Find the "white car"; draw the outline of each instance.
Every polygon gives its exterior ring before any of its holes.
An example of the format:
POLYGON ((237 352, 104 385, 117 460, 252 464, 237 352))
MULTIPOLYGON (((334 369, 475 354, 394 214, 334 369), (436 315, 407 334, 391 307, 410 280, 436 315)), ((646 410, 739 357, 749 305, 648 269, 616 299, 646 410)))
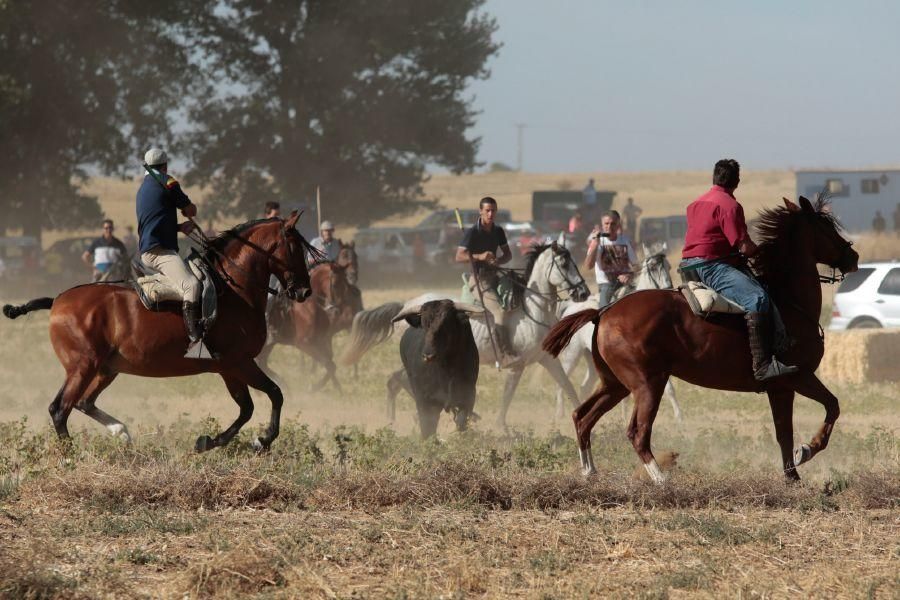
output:
POLYGON ((867 263, 860 265, 858 271, 847 274, 835 294, 831 321, 829 325, 830 330, 865 328, 900 327, 900 261, 867 263))

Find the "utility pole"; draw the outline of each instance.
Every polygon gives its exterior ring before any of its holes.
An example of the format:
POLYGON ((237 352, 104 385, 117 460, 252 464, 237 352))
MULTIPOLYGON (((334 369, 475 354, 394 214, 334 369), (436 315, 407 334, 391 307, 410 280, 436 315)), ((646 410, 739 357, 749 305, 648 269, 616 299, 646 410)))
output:
POLYGON ((514 125, 517 129, 517 171, 521 172, 523 168, 524 140, 524 129, 527 125, 524 123, 518 123, 514 125))

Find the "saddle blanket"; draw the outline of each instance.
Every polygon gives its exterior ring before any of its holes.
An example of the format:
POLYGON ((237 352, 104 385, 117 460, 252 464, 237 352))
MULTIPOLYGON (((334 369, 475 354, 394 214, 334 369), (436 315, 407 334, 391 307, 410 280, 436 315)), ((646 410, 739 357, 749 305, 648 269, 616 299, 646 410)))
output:
MULTIPOLYGON (((180 304, 182 300, 182 293, 180 289, 175 288, 171 281, 159 272, 151 273, 151 269, 142 263, 135 264, 136 278, 134 286, 142 302, 147 309, 157 311, 161 309, 161 304, 174 302, 180 304)), ((217 317, 217 292, 211 268, 198 253, 192 253, 185 262, 202 286, 201 302, 203 325, 206 332, 210 331, 217 317)))
POLYGON ((742 307, 708 287, 699 282, 689 281, 678 288, 687 301, 694 313, 704 317, 713 312, 738 314, 747 312, 742 307))

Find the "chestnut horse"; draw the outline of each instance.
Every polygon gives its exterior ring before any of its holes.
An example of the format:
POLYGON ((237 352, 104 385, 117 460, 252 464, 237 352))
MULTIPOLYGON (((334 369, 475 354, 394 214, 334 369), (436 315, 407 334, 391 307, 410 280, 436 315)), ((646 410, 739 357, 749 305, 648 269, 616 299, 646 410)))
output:
POLYGON ((250 222, 223 233, 208 244, 207 257, 222 280, 215 324, 205 337, 208 347, 218 355, 216 360, 183 358, 189 342, 179 309, 154 312, 145 308, 132 288, 107 285, 88 285, 71 288, 55 298, 39 298, 19 307, 5 306, 2 312, 11 319, 33 310, 50 308, 50 339, 53 347, 66 372, 66 380, 49 409, 59 437, 68 438, 67 418, 74 407, 106 426, 112 434, 131 440, 124 425, 95 406, 98 396, 121 373, 152 377, 175 377, 210 372, 219 373, 239 408, 239 416, 229 428, 212 438, 204 434, 196 440, 195 450, 202 451, 227 444, 252 416, 253 405, 248 386, 267 393, 272 405, 269 427, 252 443, 257 450, 267 449, 278 435, 283 397, 279 388, 254 362, 266 339, 265 311, 269 276, 274 273, 290 298, 300 303, 312 293, 305 258, 308 252, 317 253, 295 229, 299 214, 295 212, 285 221, 277 218, 250 222))
POLYGON ((543 349, 557 356, 578 329, 590 321, 596 323, 592 356, 603 383, 573 414, 583 474, 596 473, 591 452, 591 431, 598 420, 631 392, 636 402, 626 434, 652 479, 659 484, 665 479, 651 451, 651 430, 666 382, 671 375, 702 387, 725 390, 767 393, 785 475, 790 480, 800 479, 795 468, 826 448, 839 412, 838 400, 814 374, 824 352, 824 336, 819 324, 822 296, 817 264, 824 264, 845 273, 857 270, 858 255, 839 233, 840 228, 823 197, 814 205, 801 196, 799 206, 785 199, 785 206, 762 212, 758 231, 761 241, 753 265, 778 308, 794 344, 783 356, 787 364, 800 366, 799 372, 761 383, 754 379, 743 315, 716 315, 706 321, 693 313, 679 291, 646 290, 626 296, 603 311, 587 310, 565 318, 549 331, 543 349), (825 422, 810 442, 793 451, 793 407, 795 392, 818 402, 825 407, 825 422))
MULTIPOLYGON (((294 346, 311 357, 325 368, 326 372, 322 379, 312 387, 317 391, 331 380, 340 393, 341 387, 336 377, 336 367, 333 360, 332 337, 339 331, 350 327, 354 315, 362 309, 359 292, 348 282, 348 267, 336 263, 326 262, 313 265, 310 271, 312 294, 311 301, 300 304, 293 303, 285 309, 274 309, 270 317, 272 329, 275 333, 274 337, 269 339, 259 356, 258 362, 263 369, 267 369, 267 362, 274 345, 281 343, 294 346)), ((280 297, 275 302, 284 302, 280 297)))

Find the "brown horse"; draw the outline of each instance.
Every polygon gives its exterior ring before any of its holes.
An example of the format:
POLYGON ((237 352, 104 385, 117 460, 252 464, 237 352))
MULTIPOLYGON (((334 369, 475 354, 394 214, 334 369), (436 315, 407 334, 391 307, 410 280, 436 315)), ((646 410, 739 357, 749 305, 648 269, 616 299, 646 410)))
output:
MULTIPOLYGON (((332 339, 335 333, 350 326, 354 315, 363 308, 358 304, 359 294, 348 281, 348 267, 329 262, 315 264, 310 271, 312 293, 311 301, 300 304, 292 303, 286 308, 272 310, 270 327, 276 335, 269 339, 259 356, 258 362, 263 369, 267 369, 267 362, 275 344, 287 344, 296 347, 324 366, 326 372, 322 379, 313 386, 314 391, 320 389, 331 379, 340 393, 341 387, 336 377, 336 367, 333 360, 332 339)), ((276 302, 284 302, 279 298, 276 302)))
POLYGON ((355 241, 345 243, 339 239, 340 247, 338 255, 335 261, 338 265, 346 267, 346 274, 348 282, 353 286, 356 286, 358 282, 358 256, 355 249, 355 241))
POLYGON ((858 255, 839 233, 839 226, 822 198, 814 205, 801 196, 799 206, 785 199, 785 206, 763 212, 758 229, 762 244, 753 265, 778 307, 794 345, 784 355, 785 363, 801 367, 799 372, 760 384, 753 376, 746 329, 742 316, 719 315, 706 321, 695 315, 678 291, 651 290, 634 293, 609 306, 608 311, 586 310, 561 320, 545 338, 544 349, 556 356, 579 328, 589 322, 596 323, 592 356, 602 384, 573 414, 583 472, 587 475, 595 472, 589 435, 597 421, 631 392, 636 404, 626 433, 652 479, 658 483, 665 480, 650 449, 652 427, 667 379, 672 376, 706 388, 752 392, 767 392, 786 478, 794 480, 800 479, 795 468, 825 448, 839 414, 838 400, 814 374, 824 352, 824 339, 818 320, 821 308, 821 287, 817 264, 825 264, 846 274, 857 269, 858 255), (821 403, 825 409, 825 422, 812 440, 792 453, 793 433, 792 416, 795 392, 821 403))
POLYGON ((223 281, 217 307, 218 319, 204 340, 217 355, 217 360, 183 358, 189 342, 180 311, 176 309, 151 312, 144 307, 133 289, 109 285, 85 285, 67 290, 55 298, 36 299, 20 307, 4 306, 3 313, 11 319, 34 310, 52 308, 50 319, 51 343, 66 372, 66 380, 49 409, 58 435, 62 438, 68 437, 67 420, 72 409, 76 408, 106 426, 112 434, 130 440, 124 425, 95 406, 98 396, 121 373, 152 377, 170 377, 212 372, 220 374, 229 392, 239 407, 239 415, 232 425, 214 437, 204 435, 198 438, 195 449, 202 451, 227 444, 252 415, 253 405, 248 386, 267 393, 272 405, 270 421, 265 433, 254 441, 255 449, 267 449, 279 433, 280 411, 283 400, 281 390, 254 362, 266 339, 265 312, 268 280, 273 273, 282 284, 291 299, 301 302, 311 294, 305 256, 311 247, 294 228, 300 215, 295 212, 286 221, 276 218, 246 223, 224 233, 210 242, 207 257, 223 281))

